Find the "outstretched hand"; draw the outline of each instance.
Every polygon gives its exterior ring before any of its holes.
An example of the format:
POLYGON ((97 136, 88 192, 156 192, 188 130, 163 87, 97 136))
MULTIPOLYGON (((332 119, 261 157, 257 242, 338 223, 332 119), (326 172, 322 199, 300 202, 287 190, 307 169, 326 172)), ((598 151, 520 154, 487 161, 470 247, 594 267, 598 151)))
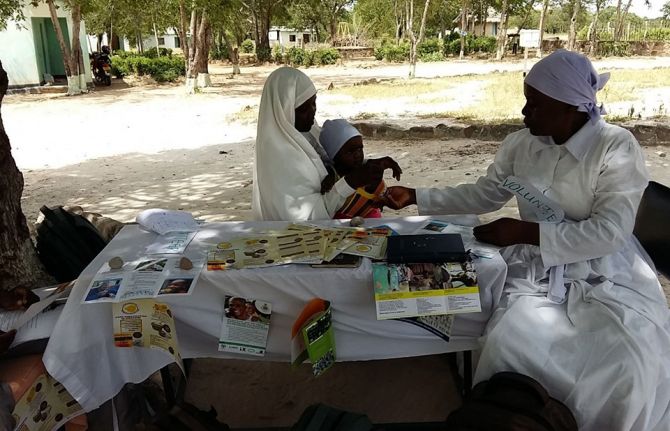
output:
POLYGON ((416 190, 414 189, 401 186, 393 186, 386 189, 385 193, 381 196, 380 203, 383 205, 395 210, 398 210, 410 205, 416 204, 416 190))
POLYGON ((402 170, 397 162, 393 158, 386 156, 381 158, 375 159, 371 159, 367 160, 366 164, 370 164, 377 167, 383 171, 387 169, 391 169, 393 174, 393 178, 399 180, 402 173, 402 170))
POLYGON ((518 244, 524 244, 539 245, 539 226, 537 223, 508 218, 501 218, 490 223, 478 226, 473 229, 474 236, 479 241, 503 247, 518 244))
POLYGON ((7 310, 12 310, 25 309, 34 303, 39 301, 39 297, 29 289, 23 287, 19 287, 12 290, 0 292, 0 308, 7 310))

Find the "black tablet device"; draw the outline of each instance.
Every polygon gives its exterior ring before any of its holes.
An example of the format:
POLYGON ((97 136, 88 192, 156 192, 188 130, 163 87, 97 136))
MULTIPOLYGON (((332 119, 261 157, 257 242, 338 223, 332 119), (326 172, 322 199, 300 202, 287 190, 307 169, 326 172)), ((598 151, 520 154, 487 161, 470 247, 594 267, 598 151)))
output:
POLYGON ((466 260, 466 252, 464 248, 463 242, 460 234, 425 234, 423 235, 406 235, 392 236, 388 238, 387 253, 387 259, 389 263, 425 263, 448 262, 462 262, 466 260))

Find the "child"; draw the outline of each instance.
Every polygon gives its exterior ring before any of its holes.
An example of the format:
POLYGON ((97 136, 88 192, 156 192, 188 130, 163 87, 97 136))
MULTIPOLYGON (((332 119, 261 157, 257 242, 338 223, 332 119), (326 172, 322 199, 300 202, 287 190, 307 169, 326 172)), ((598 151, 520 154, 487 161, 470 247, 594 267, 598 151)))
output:
MULTIPOLYGON (((361 167, 365 163, 362 137, 358 130, 343 119, 325 120, 320 135, 320 143, 332 161, 335 171, 335 177, 330 175, 322 181, 322 193, 329 190, 337 179, 361 167)), ((357 216, 368 218, 381 218, 381 209, 376 205, 386 188, 383 180, 376 184, 372 184, 365 187, 358 188, 355 193, 348 197, 344 204, 336 213, 334 219, 348 219, 357 216)), ((402 172, 397 163, 389 157, 373 160, 379 164, 382 170, 392 169, 394 178, 399 180, 402 172)))

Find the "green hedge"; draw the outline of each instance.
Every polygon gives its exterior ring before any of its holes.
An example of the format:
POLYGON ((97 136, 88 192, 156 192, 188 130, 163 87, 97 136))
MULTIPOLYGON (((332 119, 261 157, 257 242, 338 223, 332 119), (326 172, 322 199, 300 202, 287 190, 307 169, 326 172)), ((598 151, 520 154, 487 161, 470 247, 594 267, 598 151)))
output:
POLYGON ((599 41, 597 47, 598 55, 605 56, 628 56, 632 55, 631 44, 630 42, 599 41))
POLYGON ((142 55, 130 53, 131 54, 115 55, 111 57, 112 65, 112 74, 117 77, 121 77, 133 74, 138 76, 149 75, 158 82, 174 82, 181 76, 185 76, 185 61, 183 57, 179 56, 165 56, 153 58, 142 55))
MULTIPOLYGON (((464 56, 476 52, 491 53, 495 52, 497 42, 495 37, 491 36, 477 36, 468 35, 465 37, 464 56)), ((460 37, 457 36, 444 44, 444 52, 445 56, 452 55, 460 55, 461 46, 460 37)))
POLYGON ((245 39, 240 46, 240 51, 243 53, 253 53, 255 49, 255 45, 253 41, 249 39, 245 39))
POLYGON ((292 47, 286 50, 285 58, 282 58, 280 51, 275 51, 274 56, 274 60, 277 62, 285 62, 293 66, 306 66, 335 64, 340 57, 340 54, 338 50, 334 48, 324 48, 313 50, 307 50, 296 47, 292 47))

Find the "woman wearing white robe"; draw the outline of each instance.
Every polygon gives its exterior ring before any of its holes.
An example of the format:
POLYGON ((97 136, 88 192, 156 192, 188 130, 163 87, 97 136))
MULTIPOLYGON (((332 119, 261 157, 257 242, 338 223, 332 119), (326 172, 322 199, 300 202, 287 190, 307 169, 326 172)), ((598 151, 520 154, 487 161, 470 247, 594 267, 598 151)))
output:
POLYGON ((522 220, 501 219, 475 229, 477 239, 504 246, 501 254, 509 266, 503 296, 488 323, 475 380, 482 381, 501 371, 516 371, 540 381, 554 397, 564 402, 573 411, 581 430, 670 430, 670 323, 667 303, 649 259, 632 234, 637 208, 648 179, 642 151, 634 137, 624 129, 603 122, 594 96, 609 77, 597 74, 585 56, 559 50, 536 64, 525 80, 526 105, 522 111, 527 128, 506 137, 486 175, 473 184, 437 189, 389 188, 388 205, 397 208, 416 203, 421 214, 487 213, 498 209, 516 196, 522 220))
POLYGON ((253 175, 252 212, 255 220, 309 220, 330 219, 357 187, 380 183, 384 168, 371 159, 360 169, 330 184, 327 191, 322 192, 322 182, 329 175, 324 163, 325 153, 318 142, 319 129, 314 122, 316 107, 316 89, 308 76, 295 68, 283 67, 271 73, 265 83, 260 103, 253 175))

